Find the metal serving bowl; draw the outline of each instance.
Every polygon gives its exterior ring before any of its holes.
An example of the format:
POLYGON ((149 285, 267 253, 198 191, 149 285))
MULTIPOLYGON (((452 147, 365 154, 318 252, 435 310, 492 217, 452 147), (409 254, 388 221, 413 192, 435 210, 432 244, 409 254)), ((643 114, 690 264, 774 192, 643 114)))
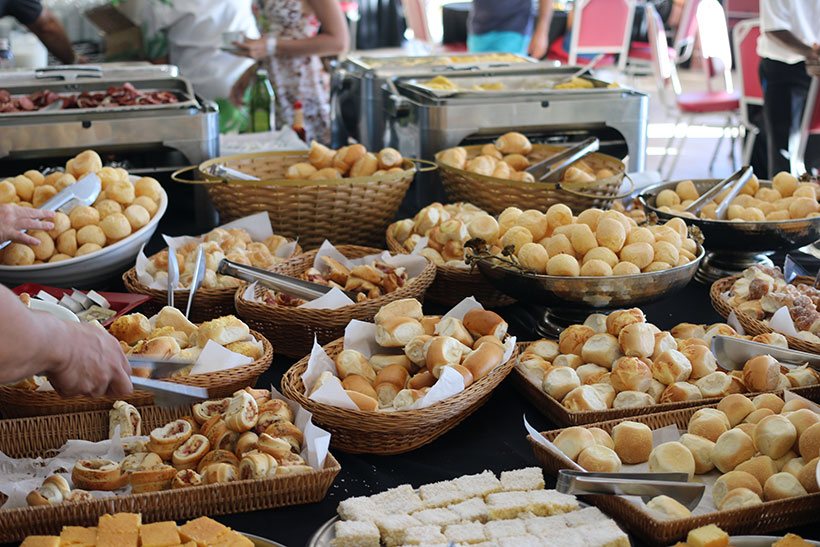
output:
MULTIPOLYGON (((674 189, 680 180, 648 186, 638 198, 647 211, 656 213, 659 218, 666 220, 677 217, 682 219, 688 224, 696 226, 702 231, 707 252, 702 270, 698 275, 698 279, 712 281, 718 278, 737 274, 753 264, 763 263, 771 266, 771 262, 765 255, 777 252, 787 252, 811 243, 820 239, 820 217, 782 221, 745 222, 718 220, 693 219, 658 210, 655 206, 656 195, 665 189, 674 189)), ((692 181, 701 195, 717 183, 719 179, 700 179, 692 181)), ((771 187, 771 181, 760 181, 760 187, 771 187)))

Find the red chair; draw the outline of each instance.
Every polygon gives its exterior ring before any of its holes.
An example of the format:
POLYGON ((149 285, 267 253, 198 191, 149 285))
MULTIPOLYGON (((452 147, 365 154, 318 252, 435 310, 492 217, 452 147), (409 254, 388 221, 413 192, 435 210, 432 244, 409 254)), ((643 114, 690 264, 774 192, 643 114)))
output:
POLYGON ((622 71, 626 65, 635 6, 635 0, 575 0, 573 8, 573 20, 571 34, 570 48, 568 52, 564 50, 562 37, 551 45, 548 55, 548 59, 556 59, 570 65, 601 64, 614 64, 614 55, 619 55, 618 66, 622 71), (598 54, 591 60, 579 59, 577 55, 598 54))
MULTIPOLYGON (((696 116, 702 114, 726 113, 727 117, 727 127, 735 128, 739 124, 735 121, 739 107, 739 97, 731 87, 731 79, 726 90, 682 93, 676 67, 667 54, 668 48, 666 36, 660 16, 651 4, 647 4, 645 8, 652 53, 653 69, 660 89, 664 90, 671 85, 675 96, 675 104, 678 114, 675 124, 676 131, 671 135, 666 145, 666 151, 674 144, 678 127, 683 119, 685 129, 676 154, 665 177, 670 179, 687 138, 686 131, 696 116)), ((711 39, 700 35, 701 44, 707 43, 703 51, 719 57, 706 57, 707 63, 715 74, 724 70, 731 70, 731 54, 726 58, 718 44, 713 44, 711 39)), ((702 9, 704 17, 712 13, 712 5, 704 10, 704 6, 716 0, 703 0, 698 10, 699 29, 715 30, 709 25, 704 26, 700 16, 702 9)), ((709 166, 711 174, 724 135, 722 134, 717 144, 709 166)), ((659 165, 659 171, 663 170, 668 155, 664 154, 659 165)), ((732 137, 732 157, 734 162, 734 141, 735 137, 733 132, 732 137)), ((721 18, 725 34, 725 19, 721 18)))
POLYGON ((728 27, 732 29, 740 22, 747 19, 759 17, 759 0, 725 0, 724 3, 728 27))
POLYGON ((812 79, 807 97, 800 129, 797 142, 796 158, 792 165, 793 174, 803 173, 807 171, 805 164, 805 154, 809 138, 813 135, 820 135, 820 100, 818 100, 818 93, 820 93, 820 80, 816 77, 812 79))
POLYGON ((749 164, 754 144, 760 129, 750 121, 748 109, 749 105, 763 105, 763 93, 758 70, 760 58, 756 51, 757 41, 760 35, 760 23, 758 19, 747 19, 738 23, 733 30, 733 39, 734 53, 741 85, 740 106, 740 114, 741 122, 748 133, 743 153, 743 165, 749 164))

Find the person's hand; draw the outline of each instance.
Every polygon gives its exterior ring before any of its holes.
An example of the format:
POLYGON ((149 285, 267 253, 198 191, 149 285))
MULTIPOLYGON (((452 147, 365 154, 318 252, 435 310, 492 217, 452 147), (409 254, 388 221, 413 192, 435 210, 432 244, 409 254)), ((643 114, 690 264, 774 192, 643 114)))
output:
POLYGON ((45 374, 57 392, 62 396, 84 395, 93 397, 108 396, 116 397, 130 394, 133 389, 130 378, 130 366, 117 340, 106 331, 92 325, 71 323, 64 323, 63 335, 49 341, 55 349, 54 365, 45 374))
POLYGON ((233 44, 237 49, 236 54, 239 55, 248 57, 255 60, 260 60, 268 57, 268 41, 264 38, 257 39, 247 39, 243 42, 234 42, 233 44))
POLYGON ((55 216, 53 212, 5 204, 0 206, 0 242, 10 241, 30 245, 39 245, 39 240, 22 232, 21 230, 39 230, 48 231, 54 229, 54 223, 47 221, 55 216))
POLYGON ((546 55, 548 47, 546 33, 538 32, 534 32, 528 48, 528 54, 535 59, 541 59, 546 55))
POLYGON ((249 86, 254 75, 253 69, 249 69, 235 82, 230 91, 230 99, 233 104, 240 106, 244 103, 244 97, 246 90, 249 86))

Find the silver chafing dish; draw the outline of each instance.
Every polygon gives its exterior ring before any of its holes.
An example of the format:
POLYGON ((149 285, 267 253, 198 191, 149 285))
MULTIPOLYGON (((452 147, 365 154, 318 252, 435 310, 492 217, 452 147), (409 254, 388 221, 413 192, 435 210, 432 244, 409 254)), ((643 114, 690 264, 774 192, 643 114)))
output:
POLYGON ((511 54, 477 53, 422 56, 369 56, 353 55, 338 64, 331 77, 331 103, 332 145, 337 148, 347 144, 349 139, 354 139, 364 145, 370 150, 377 150, 385 146, 384 94, 382 89, 386 82, 402 77, 417 77, 476 73, 491 70, 498 72, 515 69, 525 64, 536 64, 532 58, 511 54))

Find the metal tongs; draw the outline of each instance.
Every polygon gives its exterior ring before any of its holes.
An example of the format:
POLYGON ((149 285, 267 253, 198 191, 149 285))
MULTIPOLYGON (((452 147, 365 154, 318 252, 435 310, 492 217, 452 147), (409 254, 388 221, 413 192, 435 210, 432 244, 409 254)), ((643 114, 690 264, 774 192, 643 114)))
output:
POLYGON ((527 168, 526 171, 534 177, 536 181, 547 182, 557 182, 567 167, 589 154, 598 150, 600 144, 598 138, 592 137, 574 145, 527 168))
POLYGON ((154 379, 131 376, 132 383, 135 388, 151 392, 154 397, 154 401, 157 406, 164 407, 177 407, 191 404, 202 400, 209 399, 208 390, 204 388, 163 381, 154 379))
POLYGON ((260 178, 250 175, 238 170, 230 168, 220 164, 214 164, 209 168, 209 172, 211 175, 225 179, 232 180, 260 181, 260 178))
POLYGON ((752 176, 753 172, 752 167, 747 165, 741 168, 727 178, 717 183, 687 207, 684 211, 689 212, 697 216, 705 205, 712 202, 716 197, 728 187, 730 188, 729 192, 717 207, 716 216, 716 220, 724 220, 730 203, 752 176))
POLYGON ((194 363, 186 361, 174 360, 165 360, 135 355, 128 355, 127 359, 131 367, 148 371, 148 378, 160 380, 171 377, 173 374, 193 365, 194 363))
MULTIPOLYGON (((305 300, 311 301, 323 296, 332 290, 332 287, 327 286, 284 275, 278 274, 255 267, 239 264, 223 258, 217 268, 217 273, 234 277, 249 282, 256 282, 261 285, 288 295, 305 300)), ((341 291, 352 300, 356 303, 356 296, 348 291, 341 291)))
POLYGON ((559 471, 556 488, 558 492, 576 495, 592 494, 599 495, 622 495, 639 496, 646 502, 655 497, 661 495, 669 496, 687 507, 690 511, 695 509, 706 491, 703 483, 688 482, 688 475, 684 473, 592 473, 581 471, 563 469, 559 471))
POLYGON ((195 266, 191 283, 189 287, 189 294, 185 313, 185 317, 189 318, 191 308, 196 291, 200 288, 204 279, 206 267, 206 258, 203 251, 203 246, 199 244, 197 252, 195 266))
POLYGON ((728 370, 741 370, 749 359, 762 355, 769 355, 782 364, 801 366, 807 364, 816 370, 820 370, 820 356, 814 354, 768 345, 739 338, 717 335, 711 340, 711 350, 720 366, 728 370))

